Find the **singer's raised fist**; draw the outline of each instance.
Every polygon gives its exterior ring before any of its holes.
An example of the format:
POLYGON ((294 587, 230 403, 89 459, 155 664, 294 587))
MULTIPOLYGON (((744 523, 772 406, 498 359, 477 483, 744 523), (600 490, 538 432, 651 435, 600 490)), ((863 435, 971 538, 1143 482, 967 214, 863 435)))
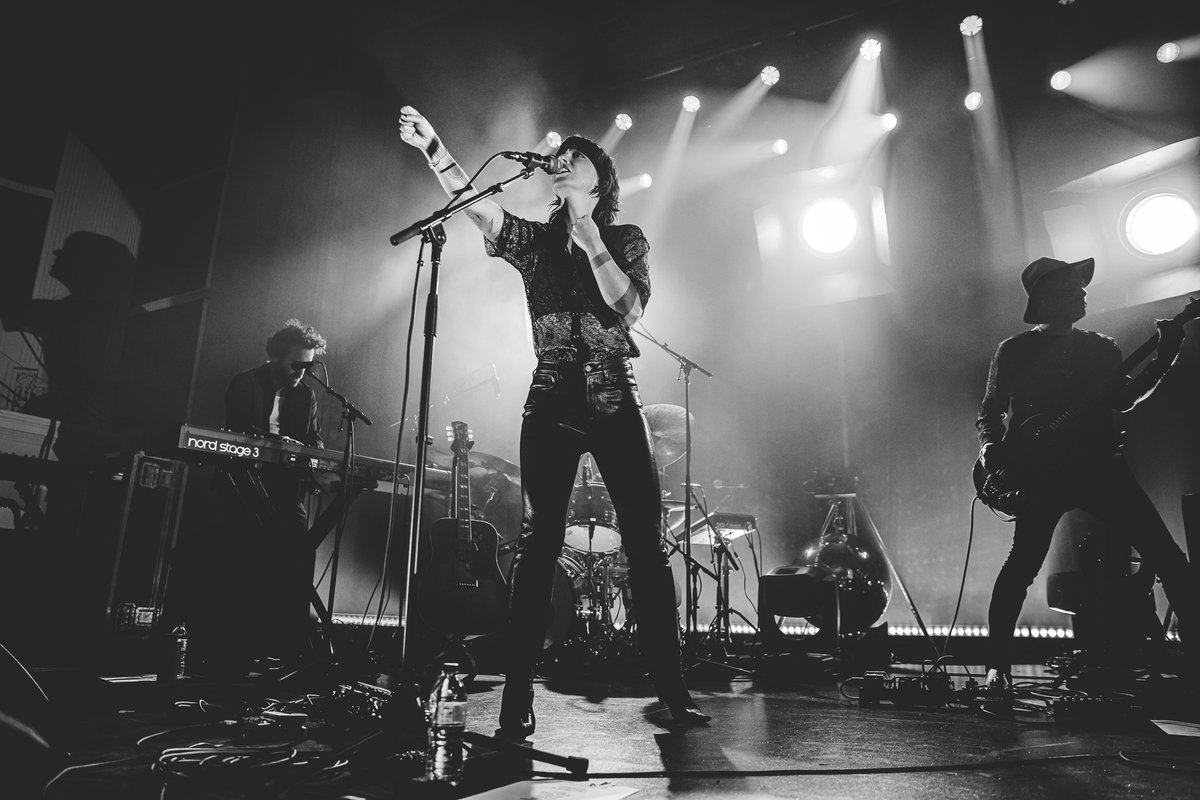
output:
POLYGON ((570 229, 570 235, 573 242, 586 252, 591 253, 594 248, 601 242, 598 227, 589 214, 582 214, 570 229))
POLYGON ((406 105, 401 108, 400 116, 398 121, 400 134, 402 141, 427 152, 431 143, 436 137, 434 130, 426 118, 411 106, 406 105))

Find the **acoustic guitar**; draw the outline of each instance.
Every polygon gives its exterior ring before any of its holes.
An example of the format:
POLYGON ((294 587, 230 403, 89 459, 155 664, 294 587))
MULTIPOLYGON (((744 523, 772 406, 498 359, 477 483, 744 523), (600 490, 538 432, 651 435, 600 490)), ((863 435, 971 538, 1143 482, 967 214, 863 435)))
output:
POLYGON ((437 520, 430 529, 431 556, 422 576, 419 597, 420 615, 433 630, 449 636, 484 635, 499 632, 506 618, 508 594, 506 582, 497 562, 497 549, 501 538, 492 524, 472 518, 469 466, 469 453, 474 444, 473 435, 465 422, 454 421, 447 430, 453 453, 452 482, 454 489, 449 517, 437 520))
MULTIPOLYGON (((1075 424, 1080 417, 1104 404, 1109 406, 1127 383, 1126 375, 1154 351, 1158 338, 1157 334, 1152 336, 1124 361, 1114 379, 1096 392, 1084 398, 1059 414, 1041 414, 1033 416, 1015 428, 1009 427, 1003 439, 1004 465, 988 470, 977 458, 972 474, 977 497, 996 513, 1011 519, 1037 501, 1037 497, 1050 493, 1066 476, 1074 476, 1089 466, 1087 441, 1080 441, 1075 424)), ((1192 299, 1184 309, 1173 318, 1175 323, 1183 324, 1200 316, 1200 299, 1192 299)))

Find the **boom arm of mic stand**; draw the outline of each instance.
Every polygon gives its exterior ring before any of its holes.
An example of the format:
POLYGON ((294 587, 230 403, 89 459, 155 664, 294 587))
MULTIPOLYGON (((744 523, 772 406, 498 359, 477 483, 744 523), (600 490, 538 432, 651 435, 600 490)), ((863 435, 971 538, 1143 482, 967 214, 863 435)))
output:
POLYGON ((705 574, 714 580, 718 579, 718 575, 714 572, 688 554, 674 541, 668 538, 666 540, 672 552, 668 555, 682 554, 686 563, 692 568, 705 574))
POLYGON ((527 179, 534 174, 536 167, 528 167, 517 174, 505 180, 490 186, 470 197, 452 204, 430 216, 416 222, 389 237, 389 241, 394 247, 430 229, 442 224, 457 214, 482 200, 503 192, 506 185, 521 179, 527 179))
POLYGON ((653 343, 670 355, 680 363, 681 367, 689 371, 694 370, 698 371, 707 377, 714 378, 713 374, 695 362, 679 353, 671 348, 665 342, 661 342, 643 332, 631 328, 631 331, 653 343))
POLYGON ((338 400, 342 405, 347 415, 352 419, 359 419, 369 426, 374 423, 369 418, 343 395, 335 390, 319 377, 311 372, 307 372, 307 374, 322 386, 328 394, 338 400))

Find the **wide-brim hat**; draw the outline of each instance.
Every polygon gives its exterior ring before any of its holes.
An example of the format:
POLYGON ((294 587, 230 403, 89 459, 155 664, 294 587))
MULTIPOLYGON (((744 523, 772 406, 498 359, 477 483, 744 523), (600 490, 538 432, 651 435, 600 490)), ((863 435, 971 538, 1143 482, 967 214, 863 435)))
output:
POLYGON ((1083 286, 1087 286, 1094 276, 1095 258, 1087 258, 1077 262, 1070 262, 1044 257, 1031 262, 1021 273, 1022 284, 1028 296, 1027 306, 1023 318, 1026 323, 1036 324, 1044 321, 1036 318, 1034 303, 1037 291, 1044 280, 1051 275, 1066 269, 1074 269, 1079 272, 1083 286))

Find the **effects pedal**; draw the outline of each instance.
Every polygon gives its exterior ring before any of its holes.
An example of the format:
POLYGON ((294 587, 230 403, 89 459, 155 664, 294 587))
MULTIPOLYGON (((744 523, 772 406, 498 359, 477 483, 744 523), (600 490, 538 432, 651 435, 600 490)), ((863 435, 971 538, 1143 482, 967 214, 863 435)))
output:
POLYGON ((892 677, 881 671, 868 671, 862 676, 858 698, 859 706, 876 707, 885 702, 896 705, 933 707, 944 706, 954 698, 955 693, 949 676, 944 673, 928 673, 918 676, 906 676, 892 677))

